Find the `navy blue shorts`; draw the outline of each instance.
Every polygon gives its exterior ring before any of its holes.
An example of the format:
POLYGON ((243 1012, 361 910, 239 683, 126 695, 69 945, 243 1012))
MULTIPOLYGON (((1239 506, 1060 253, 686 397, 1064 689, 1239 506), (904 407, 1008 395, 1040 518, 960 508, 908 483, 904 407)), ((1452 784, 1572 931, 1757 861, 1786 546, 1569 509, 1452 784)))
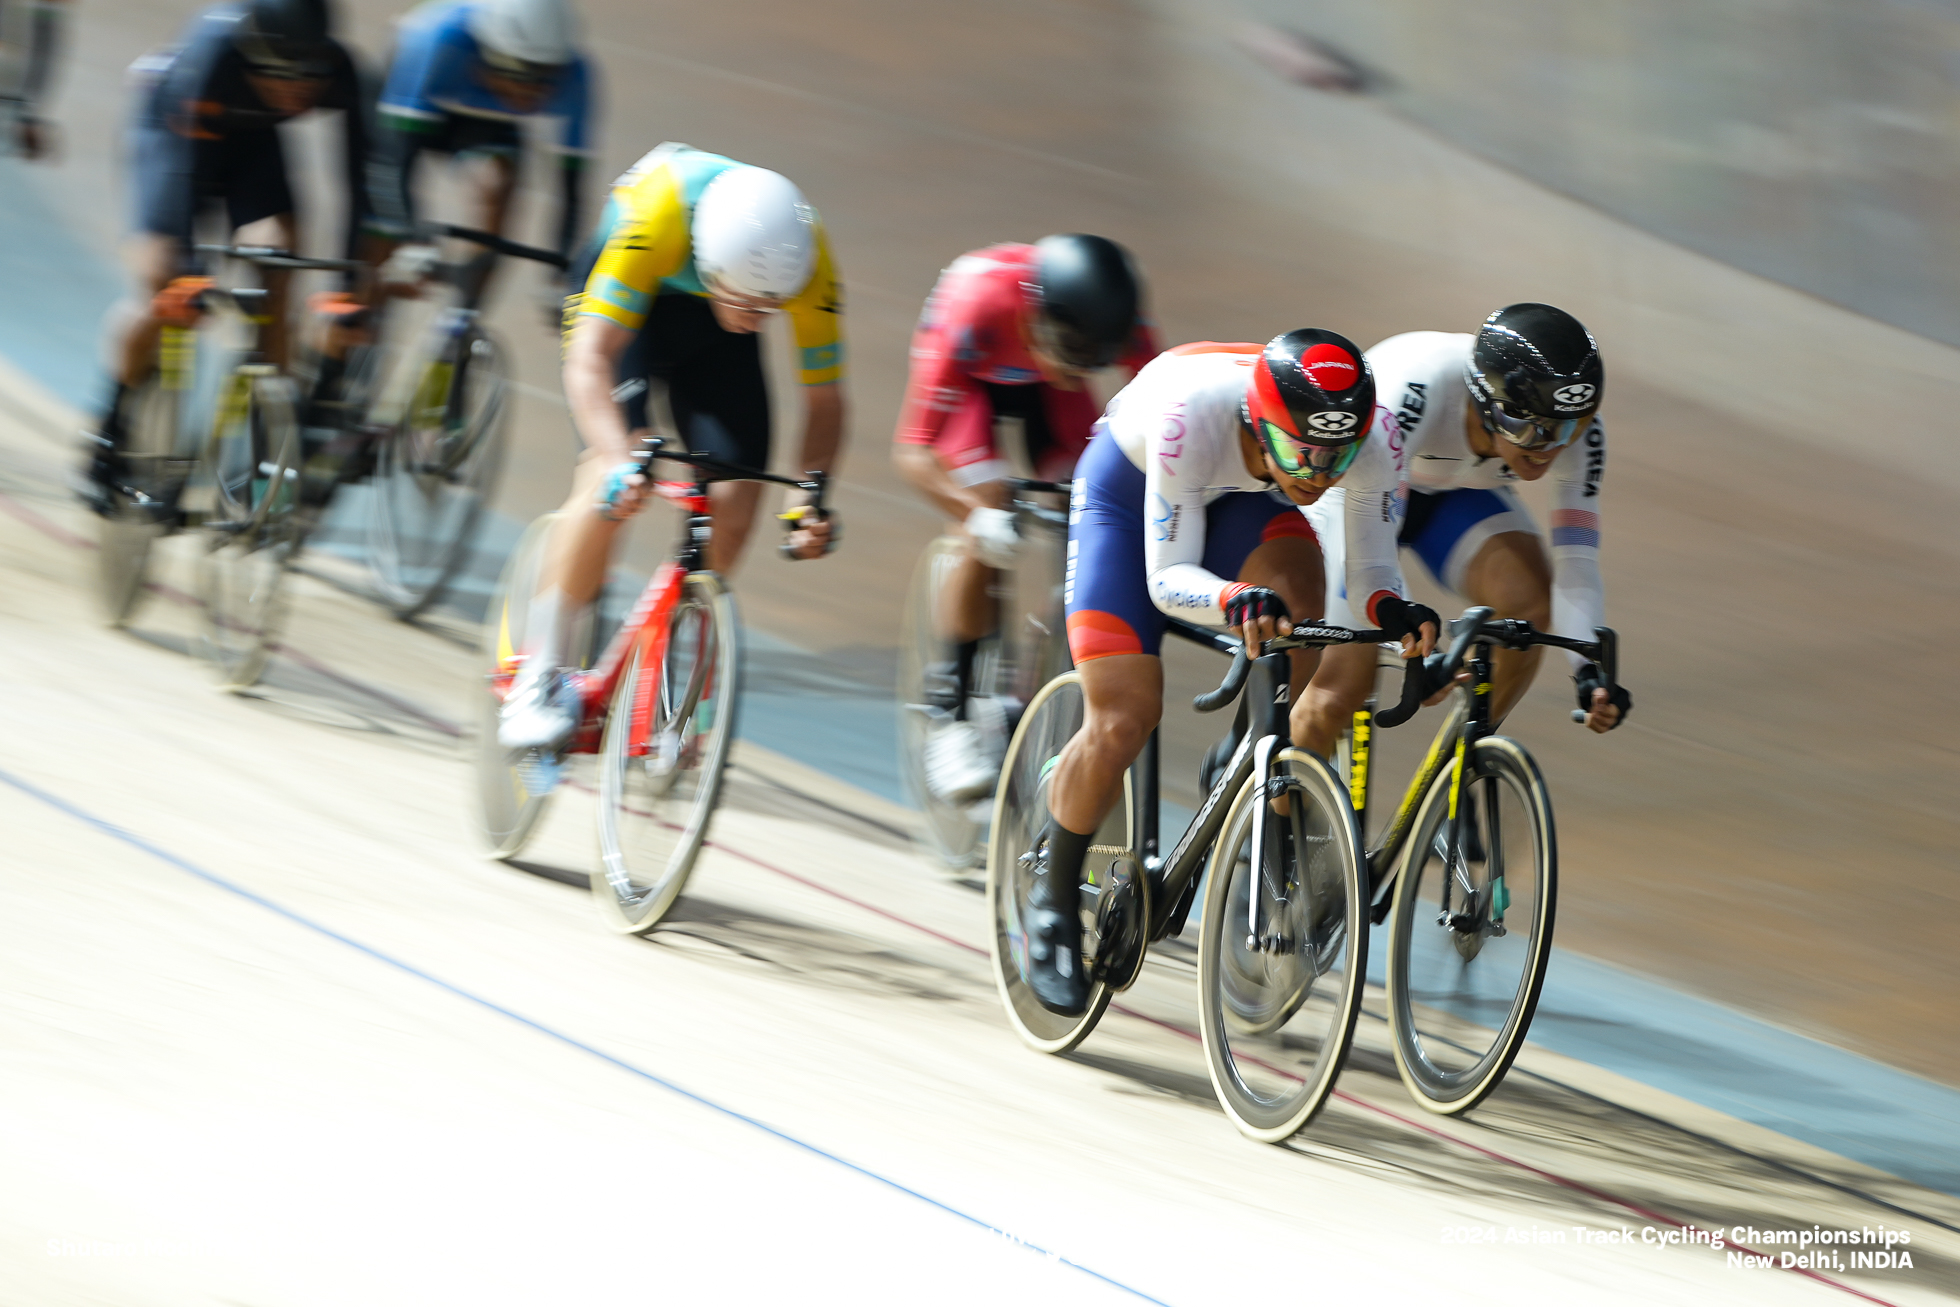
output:
POLYGON ((1498 490, 1462 489, 1440 492, 1411 491, 1398 539, 1401 545, 1414 551, 1437 582, 1455 593, 1463 593, 1462 572, 1492 535, 1516 531, 1536 534, 1536 527, 1512 490, 1507 487, 1498 490))
MULTIPOLYGON (((1158 655, 1167 619, 1150 598, 1144 548, 1146 478, 1106 432, 1097 432, 1077 465, 1072 488, 1065 599, 1070 650, 1075 663, 1121 654, 1158 655)), ((1206 506, 1203 568, 1223 578, 1236 578, 1252 551, 1265 541, 1286 536, 1316 537, 1299 508, 1273 492, 1232 492, 1206 506)))

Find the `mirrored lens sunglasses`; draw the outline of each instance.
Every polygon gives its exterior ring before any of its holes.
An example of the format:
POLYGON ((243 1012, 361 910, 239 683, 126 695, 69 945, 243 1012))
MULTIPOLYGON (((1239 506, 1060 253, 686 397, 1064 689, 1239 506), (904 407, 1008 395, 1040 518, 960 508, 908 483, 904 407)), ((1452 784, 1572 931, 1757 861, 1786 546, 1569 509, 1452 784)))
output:
POLYGON ((1363 441, 1358 438, 1341 445, 1327 445, 1302 440, 1269 421, 1261 420, 1265 442, 1276 463, 1291 476, 1304 479, 1320 476, 1336 478, 1345 473, 1357 457, 1363 441))

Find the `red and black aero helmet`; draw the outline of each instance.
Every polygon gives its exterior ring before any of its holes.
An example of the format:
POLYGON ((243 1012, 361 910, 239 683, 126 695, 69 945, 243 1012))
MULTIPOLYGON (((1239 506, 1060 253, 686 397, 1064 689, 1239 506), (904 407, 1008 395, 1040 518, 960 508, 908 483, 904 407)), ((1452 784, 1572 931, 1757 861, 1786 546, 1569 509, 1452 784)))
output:
POLYGON ((1330 331, 1309 328, 1293 330, 1269 341, 1253 370, 1245 401, 1246 421, 1282 470, 1298 478, 1339 477, 1353 464, 1371 428, 1375 405, 1375 383, 1362 352, 1348 339, 1330 331))

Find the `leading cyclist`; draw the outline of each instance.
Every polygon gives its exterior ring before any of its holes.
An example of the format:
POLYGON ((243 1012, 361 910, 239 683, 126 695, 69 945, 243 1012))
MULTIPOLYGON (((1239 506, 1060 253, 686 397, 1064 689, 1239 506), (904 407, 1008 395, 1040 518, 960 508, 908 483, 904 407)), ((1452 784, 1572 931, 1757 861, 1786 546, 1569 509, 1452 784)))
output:
MULTIPOLYGON (((1167 616, 1239 630, 1250 646, 1322 614, 1325 599, 1322 550, 1338 548, 1345 564, 1333 583, 1358 601, 1366 622, 1403 638, 1406 652, 1433 648, 1439 624, 1430 609, 1407 601, 1396 548, 1401 476, 1399 444, 1376 432, 1375 383, 1357 347, 1334 332, 1303 328, 1258 345, 1205 343, 1181 346, 1154 360, 1113 400, 1076 472, 1072 495, 1066 606, 1070 647, 1081 676, 1086 720, 1061 754, 1046 795, 1051 819, 1029 852, 1036 865, 1027 910, 1029 984, 1044 1007, 1071 1016, 1084 1010, 1090 987, 1081 959, 1080 882, 1089 846, 1131 764, 1161 716, 1163 673, 1158 653, 1167 616), (1306 516, 1339 483, 1339 511, 1306 516)), ((1314 653, 1291 654, 1295 689, 1315 673, 1314 653)), ((1291 730, 1297 743, 1304 725, 1296 692, 1291 730)))
MULTIPOLYGON (((1410 496, 1399 540, 1419 556, 1437 582, 1470 601, 1567 637, 1590 640, 1603 619, 1603 587, 1598 565, 1599 498, 1606 460, 1606 434, 1598 413, 1603 396, 1603 368, 1595 340, 1571 314, 1542 303, 1518 303, 1493 312, 1476 334, 1415 332, 1389 337, 1366 354, 1384 401, 1386 427, 1402 442, 1410 496), (1513 485, 1554 476, 1550 553, 1513 485)), ((1304 746, 1325 754, 1374 685, 1373 649, 1330 648, 1307 694, 1304 746)), ((1631 696, 1623 685, 1607 689, 1600 668, 1573 654, 1577 703, 1594 733, 1615 729, 1631 709, 1631 696)), ((1500 724, 1533 683, 1543 648, 1493 651, 1492 721, 1500 724)), ((1352 625, 1352 612, 1330 601, 1327 621, 1352 625)))
MULTIPOLYGON (((638 512, 650 488, 631 454, 649 429, 648 381, 664 381, 674 422, 690 450, 746 467, 768 467, 771 417, 757 334, 776 312, 789 317, 799 349, 806 421, 798 470, 832 471, 841 445, 844 417, 840 286, 821 219, 795 186, 779 174, 676 143, 655 148, 616 182, 565 307, 564 387, 577 431, 587 446, 550 544, 532 611, 535 639, 502 710, 498 740, 507 749, 554 747, 576 724, 576 690, 566 679, 568 633, 578 613, 597 599, 621 522, 638 512)), ((713 528, 709 565, 725 576, 733 570, 752 526, 761 490, 755 482, 719 481, 712 484, 713 528)), ((812 520, 797 505, 786 515, 798 523, 786 542, 796 558, 819 558, 838 540, 834 511, 812 520)))
POLYGON ((925 750, 926 783, 941 799, 956 803, 978 798, 993 788, 1005 732, 998 722, 989 733, 969 719, 972 671, 979 647, 999 623, 993 593, 1000 569, 1011 566, 1021 545, 1003 478, 1013 471, 996 443, 998 419, 1020 418, 1027 469, 1039 480, 1066 480, 1089 440, 1098 411, 1087 381, 1092 372, 1115 365, 1134 375, 1158 351, 1155 335, 1142 316, 1140 279, 1125 249, 1104 237, 1064 233, 1029 244, 999 244, 964 254, 942 272, 924 307, 912 341, 909 380, 895 436, 893 461, 900 474, 945 516, 966 547, 964 558, 947 579, 932 620, 955 658, 934 672, 939 711, 925 750))
MULTIPOLYGON (((343 129, 342 182, 348 199, 347 258, 355 257, 365 214, 367 143, 355 62, 333 35, 327 0, 248 0, 209 9, 196 18, 176 48, 138 66, 156 78, 140 99, 131 141, 140 242, 133 260, 143 304, 121 327, 113 354, 116 375, 97 431, 85 495, 102 512, 125 479, 123 399, 155 369, 158 332, 166 316, 188 313, 188 304, 159 303, 162 291, 196 267, 192 232, 205 207, 222 204, 232 238, 240 244, 299 249, 298 221, 279 126, 312 110, 339 111, 343 129)), ((268 270, 264 350, 272 363, 284 368, 288 358, 287 274, 268 270)))

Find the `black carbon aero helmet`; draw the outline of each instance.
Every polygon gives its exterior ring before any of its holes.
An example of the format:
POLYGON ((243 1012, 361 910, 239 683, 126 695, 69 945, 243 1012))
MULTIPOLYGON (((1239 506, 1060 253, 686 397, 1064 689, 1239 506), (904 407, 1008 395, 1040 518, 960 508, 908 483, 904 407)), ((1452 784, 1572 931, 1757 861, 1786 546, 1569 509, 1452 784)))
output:
POLYGON ((1087 371, 1109 366, 1117 359, 1137 328, 1141 301, 1140 279, 1128 254, 1120 245, 1103 237, 1081 234, 1062 234, 1043 238, 1035 245, 1037 288, 1041 309, 1035 325, 1038 345, 1069 369, 1087 371))
POLYGON ((1559 448, 1570 443, 1589 424, 1603 398, 1603 368, 1594 338, 1573 316, 1553 306, 1530 302, 1511 305, 1492 314, 1479 329, 1466 369, 1466 382, 1486 431, 1527 449, 1559 448))
POLYGON ((327 0, 250 0, 243 8, 235 44, 255 74, 284 78, 321 78, 333 73, 337 48, 332 36, 332 14, 327 0))
POLYGON ((1317 329, 1297 329, 1270 340, 1253 369, 1244 404, 1244 418, 1283 472, 1298 478, 1339 477, 1353 464, 1371 428, 1375 405, 1375 380, 1363 354, 1350 340, 1334 332, 1317 329))

